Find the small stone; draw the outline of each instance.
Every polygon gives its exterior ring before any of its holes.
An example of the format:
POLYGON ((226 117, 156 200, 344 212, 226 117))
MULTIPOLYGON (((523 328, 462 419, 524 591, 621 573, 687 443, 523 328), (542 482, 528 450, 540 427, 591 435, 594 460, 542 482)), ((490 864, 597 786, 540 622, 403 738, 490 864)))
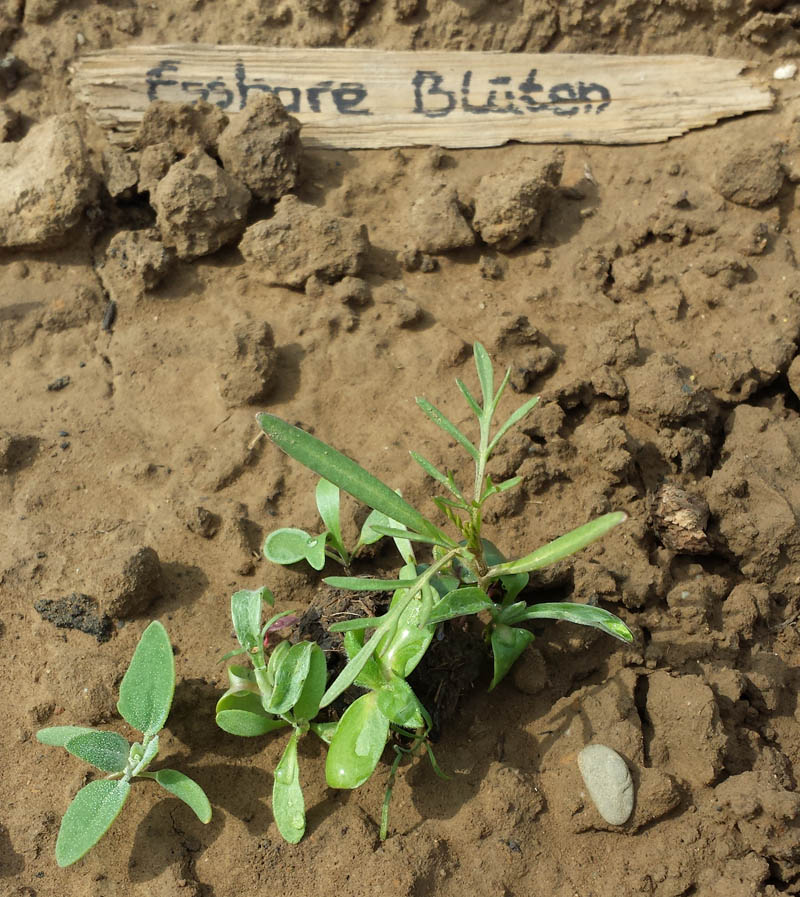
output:
POLYGON ((630 772, 623 758, 615 751, 607 746, 596 744, 585 747, 578 755, 578 765, 590 796, 602 818, 611 825, 623 825, 629 818, 633 810, 634 798, 634 788, 630 772))
POLYGON ((105 577, 102 590, 104 597, 102 608, 109 617, 116 619, 125 619, 143 614, 156 599, 164 594, 165 586, 160 560, 155 550, 147 546, 143 546, 131 553, 118 554, 109 560, 109 566, 113 567, 123 559, 120 570, 105 577))
POLYGON ((58 378, 47 385, 47 391, 59 391, 68 386, 71 381, 70 375, 65 375, 58 378))
POLYGON ((673 551, 686 554, 709 554, 712 550, 705 532, 709 514, 709 507, 702 498, 692 494, 673 483, 665 483, 660 486, 653 499, 651 510, 654 530, 664 546, 673 551))
POLYGON ((765 147, 750 146, 737 150, 718 168, 716 176, 716 187, 721 195, 732 202, 754 208, 758 208, 773 200, 779 192, 783 184, 785 175, 780 162, 781 148, 778 144, 765 147))
POLYGON ((138 179, 138 173, 134 158, 116 146, 109 146, 104 149, 102 158, 103 176, 107 191, 112 198, 131 198, 138 179))
POLYGON ((201 100, 195 103, 174 103, 163 101, 155 101, 148 105, 133 143, 138 149, 164 143, 171 144, 179 154, 187 155, 198 148, 216 153, 219 136, 228 123, 228 117, 217 106, 201 100))
POLYGON ((147 146, 141 152, 139 162, 138 191, 152 193, 160 180, 165 176, 174 162, 178 160, 178 154, 174 147, 171 143, 162 142, 147 146))
POLYGON ((410 208, 409 223, 416 248, 424 253, 437 254, 474 245, 475 235, 464 216, 454 188, 441 184, 437 188, 416 200, 410 208))

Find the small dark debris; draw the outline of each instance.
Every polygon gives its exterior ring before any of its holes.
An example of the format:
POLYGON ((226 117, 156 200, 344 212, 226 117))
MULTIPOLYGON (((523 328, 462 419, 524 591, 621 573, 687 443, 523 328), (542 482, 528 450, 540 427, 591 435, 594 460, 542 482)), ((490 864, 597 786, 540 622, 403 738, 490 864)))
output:
POLYGON ((501 843, 508 847, 511 852, 515 853, 522 854, 521 844, 517 841, 513 839, 510 838, 506 839, 500 839, 501 843))
POLYGON ((62 437, 66 437, 70 435, 68 431, 64 430, 60 430, 59 432, 58 430, 58 436, 64 438, 62 437))
POLYGON ((113 300, 109 300, 102 321, 102 330, 109 332, 112 330, 117 314, 117 303, 113 300))
POLYGON ((44 551, 37 551, 36 555, 37 559, 43 559, 47 557, 47 553, 44 551))
POLYGON ((59 391, 68 386, 71 381, 70 375, 65 375, 58 378, 47 385, 47 391, 59 391))
POLYGON ((63 441, 60 443, 60 447, 63 451, 64 450, 68 449, 70 445, 70 441, 63 441))
POLYGON ((113 624, 108 616, 100 614, 96 600, 84 594, 74 593, 57 599, 39 599, 34 604, 35 610, 47 621, 54 624, 58 628, 77 630, 95 636, 100 643, 105 642, 110 638, 113 631, 113 624))

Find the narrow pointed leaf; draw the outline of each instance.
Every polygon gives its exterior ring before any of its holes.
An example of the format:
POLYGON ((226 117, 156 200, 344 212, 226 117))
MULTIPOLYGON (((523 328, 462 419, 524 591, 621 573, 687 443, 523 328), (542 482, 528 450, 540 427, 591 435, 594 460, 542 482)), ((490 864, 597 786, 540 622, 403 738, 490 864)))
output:
POLYGON ((358 577, 344 577, 332 576, 323 578, 323 582, 333 587, 358 591, 393 591, 399 588, 411 587, 416 583, 417 579, 388 580, 358 577))
POLYGON ((377 693, 369 692, 355 700, 347 709, 339 722, 329 748, 326 760, 326 780, 329 787, 352 789, 364 783, 373 772, 385 748, 389 730, 389 719, 379 710, 377 693))
POLYGON ((494 674, 489 687, 490 692, 502 680, 525 649, 534 639, 533 633, 523 629, 511 627, 499 623, 492 632, 491 638, 494 666, 494 674))
POLYGON ((410 451, 412 457, 425 472, 434 479, 463 501, 463 495, 453 479, 440 471, 432 463, 415 451, 410 451))
POLYGON ((70 865, 83 857, 102 837, 114 821, 125 803, 130 790, 130 783, 122 781, 98 780, 89 783, 78 792, 63 817, 57 839, 55 852, 58 865, 62 867, 70 865))
POLYGON ((127 740, 115 732, 103 731, 90 731, 78 735, 69 740, 64 746, 69 753, 93 765, 102 771, 111 773, 123 771, 127 764, 131 746, 127 740))
POLYGON ((276 673, 286 654, 290 650, 291 644, 287 641, 280 641, 270 655, 267 664, 267 678, 274 684, 276 673))
POLYGON ((380 511, 372 510, 366 519, 362 527, 359 538, 359 545, 370 545, 380 540, 383 536, 372 528, 376 524, 390 526, 396 523, 380 511))
POLYGON ((285 422, 271 414, 262 413, 257 415, 257 421, 264 431, 283 451, 321 476, 343 489, 358 500, 416 531, 439 535, 438 529, 390 488, 349 458, 310 434, 285 422))
POLYGON ((518 485, 522 481, 522 477, 516 476, 497 484, 492 483, 487 487, 481 499, 484 500, 492 495, 500 494, 518 485))
MULTIPOLYGON (((476 462, 478 459, 478 451, 472 443, 445 415, 429 402, 421 397, 417 397, 416 402, 426 415, 438 426, 447 433, 461 445, 470 455, 476 462)), ((414 529, 419 529, 419 527, 411 527, 414 529)))
POLYGON ((373 526, 373 530, 381 535, 397 539, 404 539, 411 542, 417 542, 438 545, 441 547, 448 548, 454 547, 456 543, 449 539, 414 533, 402 529, 389 526, 382 526, 377 524, 373 526))
POLYGON ((610 530, 627 519, 625 512, 614 512, 602 516, 558 538, 520 559, 499 564, 490 568, 487 574, 492 577, 512 573, 527 572, 543 568, 575 553, 603 536, 610 530))
POLYGON ((598 607, 569 603, 543 603, 529 607, 519 619, 523 620, 542 619, 552 619, 563 620, 590 627, 596 628, 624 642, 629 642, 633 641, 633 635, 621 619, 608 611, 598 607))
POLYGON ((292 712, 295 720, 311 720, 315 718, 319 710, 320 701, 325 690, 327 678, 327 668, 325 655, 321 648, 315 643, 311 643, 308 672, 300 696, 294 704, 292 712))
POLYGON ((200 785, 184 774, 176 770, 170 769, 162 769, 150 775, 155 781, 169 792, 189 806, 201 822, 205 824, 211 822, 212 810, 209 800, 200 785))
POLYGON ((353 631, 362 631, 371 628, 376 628, 384 620, 383 616, 376 618, 354 618, 350 620, 342 621, 332 624, 328 628, 329 632, 347 633, 353 631))
POLYGON ((494 375, 492 364, 489 355, 481 343, 477 342, 473 346, 474 358, 482 393, 483 401, 483 411, 486 412, 492 407, 494 396, 494 389, 493 387, 494 375))
POLYGON ((343 543, 340 520, 340 490, 336 485, 323 478, 319 480, 315 493, 317 508, 334 545, 346 559, 347 553, 343 543))
POLYGON ((52 746, 66 747, 67 742, 79 735, 95 732, 96 730, 88 727, 72 726, 58 726, 41 729, 36 734, 36 738, 40 743, 52 746))
POLYGON ((306 823, 304 799, 300 783, 297 750, 298 733, 294 732, 289 740, 279 763, 275 770, 273 786, 273 814, 280 833, 288 843, 299 843, 305 832, 306 823))
POLYGON ((169 713, 174 692, 175 678, 174 658, 169 638, 161 622, 153 621, 143 633, 120 687, 120 694, 117 706, 120 713, 131 726, 147 735, 154 735, 163 728, 169 713))
POLYGON ((267 712, 279 715, 287 712, 293 707, 299 698, 309 672, 311 653, 313 642, 303 642, 292 646, 288 651, 275 672, 275 685, 269 704, 265 708, 267 712))
POLYGON ((493 398, 491 409, 492 416, 494 414, 499 403, 500 399, 504 392, 510 379, 511 370, 509 367, 505 373, 504 377, 493 398))
POLYGON ((530 577, 527 573, 520 573, 516 574, 509 574, 501 577, 500 580, 504 590, 503 607, 506 607, 512 604, 519 593, 528 585, 530 577))
POLYGON ((525 418, 540 400, 540 396, 535 396, 526 402, 512 414, 500 428, 492 440, 489 447, 489 454, 491 454, 504 435, 516 424, 525 418))
POLYGON ((466 587, 451 592, 435 605, 428 621, 429 625, 463 616, 480 613, 493 607, 493 603, 486 593, 482 589, 475 587, 466 587))
POLYGON ((231 598, 231 611, 233 624, 239 643, 246 652, 250 653, 254 648, 260 649, 262 645, 261 635, 262 599, 262 594, 266 589, 240 590, 234 593, 231 598))
POLYGON ((460 391, 461 391, 470 407, 479 419, 482 417, 482 411, 480 406, 476 399, 464 383, 460 380, 456 378, 456 383, 460 391))

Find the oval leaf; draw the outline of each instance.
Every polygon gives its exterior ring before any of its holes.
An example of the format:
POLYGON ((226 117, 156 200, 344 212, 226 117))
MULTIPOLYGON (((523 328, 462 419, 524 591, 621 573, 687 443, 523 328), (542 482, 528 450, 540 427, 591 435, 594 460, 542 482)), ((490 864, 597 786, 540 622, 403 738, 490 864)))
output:
POLYGON ((435 605, 427 623, 432 624, 462 616, 480 613, 493 607, 493 603, 482 589, 475 587, 467 587, 450 592, 435 605))
POLYGON ((387 741, 389 729, 389 719, 380 711, 376 692, 371 692, 360 697, 349 706, 339 722, 329 748, 326 760, 326 780, 330 787, 351 789, 359 786, 369 778, 381 757, 387 741))
POLYGON ((526 648, 534 639, 534 634, 526 630, 507 626, 499 623, 494 629, 491 635, 491 641, 494 663, 494 674, 489 687, 489 692, 504 678, 514 663, 526 648))
POLYGON ((306 559, 308 552, 308 547, 312 537, 302 529, 296 528, 282 528, 271 533, 266 537, 263 547, 263 553, 268 560, 281 565, 289 565, 306 559))
POLYGON ((212 811, 210 803, 203 789, 190 778, 177 770, 169 769, 163 769, 154 773, 153 777, 157 783, 188 805, 202 822, 206 824, 211 821, 212 811))
POLYGON ((276 719, 270 716, 242 710, 230 709, 216 713, 216 724, 224 731, 230 734, 242 737, 257 737, 288 726, 287 721, 280 719, 276 719))
POLYGON ((269 703, 265 708, 267 712, 279 715, 285 713, 291 709, 299 699, 309 672, 313 642, 302 642, 290 647, 274 674, 274 688, 269 703))
POLYGON ((36 738, 40 743, 52 746, 66 747, 67 742, 79 735, 98 731, 91 728, 75 726, 57 726, 39 730, 36 734, 36 738))
POLYGON ((130 743, 120 735, 114 732, 102 731, 90 731, 78 735, 68 741, 64 746, 72 754, 102 770, 111 773, 124 771, 130 754, 130 743))
POLYGON ((297 754, 297 743, 298 735, 293 733, 275 770, 273 786, 273 813, 278 829, 288 843, 298 843, 304 835, 306 823, 304 800, 300 784, 297 754))
POLYGON ((627 519, 625 512, 614 512, 602 516, 582 526, 577 528, 541 547, 530 554, 520 559, 499 564, 490 568, 487 574, 491 577, 513 573, 527 572, 543 568, 575 553, 603 536, 610 530, 627 519))
POLYGON ((233 624, 239 643, 245 651, 251 652, 253 648, 260 649, 261 645, 260 631, 261 625, 263 592, 270 592, 267 588, 255 590, 240 590, 234 593, 231 598, 231 612, 233 624))
POLYGON ((89 783, 78 792, 63 817, 57 839, 55 851, 58 865, 62 867, 68 866, 80 859, 96 844, 109 828, 121 810, 129 794, 131 784, 121 781, 97 780, 89 783))
POLYGON ((327 480, 343 489, 359 501, 418 532, 441 536, 437 527, 411 506, 389 487, 340 452, 302 430, 287 423, 269 413, 260 413, 255 417, 265 433, 286 453, 327 480))
POLYGON ((324 652, 317 644, 311 643, 311 649, 308 673, 302 691, 293 708, 293 715, 296 720, 305 720, 309 721, 315 718, 319 710, 320 701, 325 690, 327 679, 327 666, 324 652))
POLYGON ((390 722, 407 729, 413 730, 423 726, 424 722, 420 708, 420 703, 412 688, 405 680, 394 676, 391 681, 385 684, 378 692, 378 706, 381 712, 388 718, 390 722))
POLYGON ((161 622, 153 621, 143 633, 120 687, 120 696, 117 706, 120 713, 131 726, 147 735, 154 735, 163 728, 169 713, 174 692, 175 678, 174 658, 169 638, 161 622))

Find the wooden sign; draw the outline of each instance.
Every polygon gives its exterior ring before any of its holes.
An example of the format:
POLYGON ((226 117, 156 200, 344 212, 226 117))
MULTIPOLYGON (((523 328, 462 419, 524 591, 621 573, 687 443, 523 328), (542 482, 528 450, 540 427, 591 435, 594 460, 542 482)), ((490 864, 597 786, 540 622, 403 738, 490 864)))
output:
POLYGON ((406 52, 365 49, 291 49, 262 46, 140 46, 88 53, 79 60, 74 70, 73 89, 116 143, 130 143, 147 105, 155 99, 186 103, 204 99, 229 113, 239 111, 256 92, 272 92, 302 123, 304 144, 337 148, 373 148, 436 144, 449 148, 495 146, 511 141, 534 143, 571 142, 621 144, 657 142, 741 113, 769 109, 774 101, 768 88, 741 75, 745 62, 697 56, 626 56, 425 51, 406 52))

